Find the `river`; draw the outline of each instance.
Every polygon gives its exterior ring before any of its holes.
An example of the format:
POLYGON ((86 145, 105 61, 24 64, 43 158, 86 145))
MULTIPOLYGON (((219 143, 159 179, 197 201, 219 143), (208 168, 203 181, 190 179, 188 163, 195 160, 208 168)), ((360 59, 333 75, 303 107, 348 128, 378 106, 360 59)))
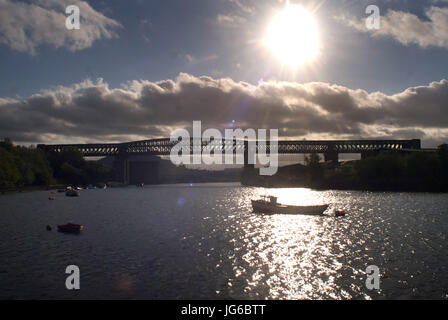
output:
POLYGON ((171 185, 83 190, 79 198, 71 198, 56 192, 54 201, 48 200, 50 191, 9 194, 0 196, 0 299, 428 299, 444 299, 448 293, 448 194, 380 193, 349 191, 315 191, 308 189, 265 189, 224 183, 220 184, 171 185), (278 196, 278 201, 287 204, 331 204, 328 214, 334 208, 345 208, 348 213, 346 217, 314 216, 260 215, 252 213, 250 200, 266 193, 278 196), (46 224, 54 226, 68 222, 83 224, 85 229, 78 235, 46 231, 46 224), (80 290, 67 290, 65 269, 68 265, 77 265, 80 271, 80 290), (380 290, 366 288, 366 267, 376 265, 380 273, 380 290))

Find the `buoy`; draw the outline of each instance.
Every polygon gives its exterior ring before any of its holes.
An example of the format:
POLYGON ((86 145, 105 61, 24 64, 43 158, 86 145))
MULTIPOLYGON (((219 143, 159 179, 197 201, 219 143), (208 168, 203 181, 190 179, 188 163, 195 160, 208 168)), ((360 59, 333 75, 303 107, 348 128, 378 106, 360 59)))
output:
POLYGON ((51 225, 47 225, 46 228, 47 231, 51 231, 52 229, 51 225))

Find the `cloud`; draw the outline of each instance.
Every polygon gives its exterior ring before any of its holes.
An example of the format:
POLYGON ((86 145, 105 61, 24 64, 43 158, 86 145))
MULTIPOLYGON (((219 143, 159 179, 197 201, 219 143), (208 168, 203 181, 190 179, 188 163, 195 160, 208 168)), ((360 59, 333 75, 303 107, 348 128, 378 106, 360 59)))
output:
POLYGON ((0 136, 8 136, 18 142, 48 143, 69 142, 101 142, 124 141, 170 136, 171 131, 177 128, 190 128, 193 120, 202 120, 203 129, 210 128, 226 129, 234 119, 236 127, 244 128, 278 128, 281 138, 333 139, 340 138, 420 138, 432 142, 448 140, 448 80, 442 80, 425 86, 413 87, 393 95, 376 92, 370 93, 364 90, 355 90, 342 86, 319 82, 305 83, 265 81, 260 85, 234 81, 228 78, 215 79, 205 76, 197 77, 182 72, 176 79, 154 82, 143 80, 130 82, 119 88, 111 88, 101 78, 95 82, 88 80, 70 87, 60 87, 38 93, 24 99, 0 98, 0 136))
POLYGON ((247 19, 241 16, 232 14, 218 14, 216 18, 216 22, 221 26, 227 27, 231 27, 235 28, 238 27, 247 22, 247 19))
POLYGON ((425 10, 427 20, 420 19, 417 15, 407 12, 390 10, 383 16, 381 16, 381 26, 379 30, 370 30, 366 28, 365 19, 360 19, 353 17, 341 16, 336 18, 346 24, 362 32, 370 33, 375 37, 391 37, 405 45, 416 44, 423 48, 432 47, 440 47, 448 49, 448 8, 444 8, 432 6, 425 10))
POLYGON ((202 57, 196 57, 190 54, 184 54, 186 55, 181 55, 187 62, 191 64, 195 64, 212 61, 218 59, 218 55, 214 54, 202 57))
POLYGON ((105 16, 101 13, 95 10, 86 1, 54 0, 39 0, 34 3, 29 3, 7 0, 0 0, 0 43, 4 44, 15 50, 35 55, 38 46, 43 45, 49 45, 55 48, 59 48, 63 47, 73 52, 90 47, 94 41, 102 39, 109 39, 117 36, 113 30, 122 26, 118 22, 105 16), (64 14, 67 6, 72 4, 77 5, 80 10, 80 21, 81 25, 79 30, 67 30, 65 26, 65 21, 68 15, 64 14))
POLYGON ((249 14, 253 14, 255 10, 254 6, 253 8, 253 3, 251 3, 252 1, 231 0, 230 0, 229 1, 229 2, 234 4, 241 11, 249 14))
POLYGON ((230 4, 229 9, 225 14, 218 14, 216 17, 216 23, 222 27, 235 28, 240 27, 244 24, 248 22, 248 18, 254 15, 256 11, 256 4, 260 4, 251 0, 228 0, 227 3, 230 4))

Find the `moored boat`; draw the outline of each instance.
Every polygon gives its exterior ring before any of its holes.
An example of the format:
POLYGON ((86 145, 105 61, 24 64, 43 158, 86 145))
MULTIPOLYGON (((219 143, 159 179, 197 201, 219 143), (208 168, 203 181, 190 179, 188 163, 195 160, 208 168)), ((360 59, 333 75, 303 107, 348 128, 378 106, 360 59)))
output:
POLYGON ((342 217, 346 215, 346 211, 344 210, 335 210, 334 213, 336 217, 342 217))
POLYGON ((254 212, 268 214, 291 214, 314 215, 323 215, 324 211, 328 208, 327 204, 323 205, 301 206, 285 205, 278 203, 276 197, 270 196, 268 202, 266 199, 252 200, 252 205, 254 212))
POLYGON ((58 230, 59 232, 72 233, 80 233, 81 230, 83 230, 83 226, 78 224, 68 223, 69 224, 62 225, 58 225, 58 230))
POLYGON ((66 196, 71 197, 78 197, 80 195, 79 192, 79 191, 71 189, 66 191, 66 196))

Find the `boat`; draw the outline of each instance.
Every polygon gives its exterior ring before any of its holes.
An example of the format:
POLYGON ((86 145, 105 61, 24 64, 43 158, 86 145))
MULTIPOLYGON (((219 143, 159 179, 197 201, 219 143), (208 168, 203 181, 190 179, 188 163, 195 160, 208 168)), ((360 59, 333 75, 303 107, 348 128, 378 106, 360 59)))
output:
POLYGON ((81 230, 83 230, 83 226, 78 224, 68 223, 69 224, 62 225, 58 225, 58 230, 59 232, 70 233, 80 233, 81 230))
POLYGON ((346 211, 344 210, 335 210, 334 213, 336 217, 342 217, 346 215, 346 211))
POLYGON ((79 192, 79 191, 71 189, 66 191, 66 196, 71 197, 78 197, 80 195, 79 192))
POLYGON ((323 215, 323 212, 328 208, 329 204, 322 205, 302 206, 286 205, 277 203, 277 197, 269 196, 269 201, 264 197, 258 200, 251 200, 252 202, 253 211, 257 213, 272 214, 292 214, 315 215, 323 215))

